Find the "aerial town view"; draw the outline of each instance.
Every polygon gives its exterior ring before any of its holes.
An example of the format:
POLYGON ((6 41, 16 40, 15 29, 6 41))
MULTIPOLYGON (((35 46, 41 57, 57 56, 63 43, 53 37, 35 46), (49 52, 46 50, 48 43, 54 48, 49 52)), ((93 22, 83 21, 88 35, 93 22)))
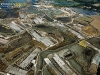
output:
POLYGON ((0 75, 100 75, 100 0, 0 0, 0 75))

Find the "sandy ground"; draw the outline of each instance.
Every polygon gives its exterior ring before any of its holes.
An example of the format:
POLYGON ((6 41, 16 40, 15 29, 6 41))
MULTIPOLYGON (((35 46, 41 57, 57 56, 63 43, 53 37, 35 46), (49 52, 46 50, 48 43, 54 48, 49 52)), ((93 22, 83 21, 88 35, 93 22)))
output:
POLYGON ((88 35, 95 36, 99 35, 98 34, 98 30, 91 26, 86 26, 83 30, 84 33, 88 35))
POLYGON ((100 15, 93 15, 95 16, 90 16, 94 19, 91 23, 92 27, 93 26, 100 31, 100 15))
POLYGON ((90 73, 95 74, 97 73, 98 66, 96 64, 92 63, 90 67, 90 73))

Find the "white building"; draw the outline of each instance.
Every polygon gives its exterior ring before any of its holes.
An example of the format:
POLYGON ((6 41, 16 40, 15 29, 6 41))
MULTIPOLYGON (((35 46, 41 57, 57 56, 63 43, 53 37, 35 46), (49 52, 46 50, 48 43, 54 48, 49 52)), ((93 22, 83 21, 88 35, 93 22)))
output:
POLYGON ((55 53, 53 58, 55 61, 62 69, 67 75, 78 75, 67 65, 69 64, 67 64, 56 54, 55 53))
POLYGON ((10 28, 18 32, 22 31, 21 30, 21 28, 14 22, 10 22, 12 23, 8 24, 10 28))
POLYGON ((33 21, 37 24, 43 24, 44 22, 42 18, 36 17, 33 21))
POLYGON ((38 54, 41 50, 40 48, 36 48, 26 59, 18 66, 24 68, 28 66, 38 54))
POLYGON ((48 66, 49 64, 50 68, 51 66, 52 68, 56 73, 58 75, 62 75, 52 63, 48 58, 44 58, 44 60, 48 66))
POLYGON ((6 70, 8 74, 9 75, 10 72, 10 74, 19 75, 26 75, 28 71, 18 68, 12 66, 8 66, 8 68, 6 70))
POLYGON ((45 36, 46 37, 42 37, 37 31, 33 30, 29 32, 31 33, 33 37, 35 37, 36 40, 41 42, 48 47, 51 46, 55 45, 53 44, 55 43, 51 41, 50 38, 45 36))

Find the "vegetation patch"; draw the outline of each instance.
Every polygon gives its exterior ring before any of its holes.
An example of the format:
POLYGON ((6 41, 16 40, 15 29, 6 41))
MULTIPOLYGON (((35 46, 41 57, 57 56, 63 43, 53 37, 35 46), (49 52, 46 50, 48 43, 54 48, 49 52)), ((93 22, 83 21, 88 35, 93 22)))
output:
POLYGON ((93 20, 94 19, 88 16, 84 16, 82 17, 76 18, 75 21, 79 22, 81 24, 86 25, 90 24, 93 20))
POLYGON ((98 36, 99 33, 98 30, 91 26, 87 26, 85 27, 84 27, 82 31, 84 32, 82 33, 84 33, 91 36, 98 36))

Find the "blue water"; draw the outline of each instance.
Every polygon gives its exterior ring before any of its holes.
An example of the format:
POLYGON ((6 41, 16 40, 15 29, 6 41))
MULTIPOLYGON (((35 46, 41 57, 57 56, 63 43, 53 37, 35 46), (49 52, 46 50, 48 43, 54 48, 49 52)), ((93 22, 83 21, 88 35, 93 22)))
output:
POLYGON ((95 15, 99 14, 99 13, 92 11, 82 9, 78 8, 71 8, 78 13, 85 15, 95 15))
POLYGON ((73 2, 57 2, 54 4, 73 4, 73 2))
POLYGON ((9 2, 16 2, 14 1, 19 2, 26 2, 26 0, 9 0, 9 2))
POLYGON ((73 5, 75 3, 73 2, 56 2, 53 4, 60 5, 73 5))
POLYGON ((10 2, 15 2, 15 1, 20 3, 21 2, 25 2, 32 3, 40 0, 7 0, 10 2))

